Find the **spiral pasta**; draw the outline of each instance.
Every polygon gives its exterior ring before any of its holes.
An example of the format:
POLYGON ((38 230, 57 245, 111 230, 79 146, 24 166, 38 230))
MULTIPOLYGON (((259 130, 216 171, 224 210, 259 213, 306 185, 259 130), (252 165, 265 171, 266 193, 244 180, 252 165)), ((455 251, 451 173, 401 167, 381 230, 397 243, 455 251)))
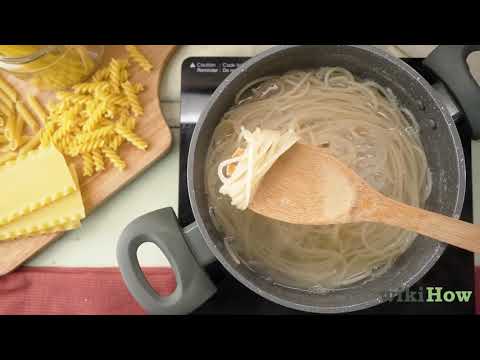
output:
POLYGON ((73 85, 73 89, 75 94, 91 94, 102 90, 104 91, 110 87, 110 84, 106 81, 100 81, 98 82, 91 82, 81 83, 74 86, 73 85))
POLYGON ((152 64, 150 62, 140 50, 134 45, 125 45, 126 49, 130 58, 136 62, 143 70, 150 73, 153 68, 152 64))
POLYGON ((93 150, 91 154, 95 165, 95 169, 97 173, 98 172, 104 170, 105 167, 103 158, 102 153, 98 150, 93 150))
POLYGON ((103 118, 103 114, 105 110, 104 106, 102 106, 99 104, 96 106, 92 105, 93 109, 92 108, 90 112, 90 115, 83 125, 83 129, 89 131, 93 131, 96 127, 102 120, 103 118))
POLYGON ((76 154, 74 155, 89 153, 97 149, 103 148, 105 144, 105 140, 100 139, 98 140, 90 140, 85 142, 81 144, 77 144, 77 145, 74 149, 73 154, 76 154))
POLYGON ((109 78, 109 74, 110 70, 107 66, 96 71, 94 75, 92 77, 92 81, 101 81, 106 80, 109 78))
POLYGON ((64 90, 56 92, 57 101, 47 105, 48 113, 34 97, 29 97, 28 104, 40 121, 44 125, 37 137, 24 139, 25 145, 20 145, 23 153, 39 145, 44 146, 53 144, 65 155, 72 157, 80 157, 83 164, 83 176, 91 176, 107 168, 105 158, 117 169, 122 170, 126 169, 126 164, 117 152, 121 145, 126 142, 144 151, 148 146, 147 142, 134 132, 138 116, 143 115, 143 108, 137 95, 146 89, 143 84, 130 82, 128 68, 129 64, 128 59, 117 59, 113 58, 107 66, 97 70, 90 80, 74 85, 70 91, 64 90))
POLYGON ((110 148, 116 151, 124 141, 124 139, 122 136, 118 135, 112 135, 109 144, 110 148))
POLYGON ((83 155, 82 153, 83 167, 83 175, 85 176, 89 176, 93 175, 94 171, 94 161, 92 157, 89 153, 84 153, 83 155))
POLYGON ((114 150, 108 147, 103 147, 102 150, 105 156, 109 159, 113 166, 120 170, 124 170, 126 166, 125 162, 124 162, 114 150))
POLYGON ((112 59, 110 65, 110 70, 109 74, 111 83, 112 83, 112 87, 114 92, 119 93, 120 91, 120 87, 121 81, 120 76, 121 78, 121 67, 117 59, 112 59))
POLYGON ((135 116, 138 116, 143 115, 143 108, 140 103, 137 95, 134 88, 130 82, 126 81, 126 82, 122 83, 122 87, 128 100, 131 109, 135 116))
POLYGON ((110 135, 112 134, 114 127, 113 125, 108 125, 103 127, 102 127, 95 130, 91 132, 78 134, 75 139, 77 143, 83 143, 91 141, 95 141, 106 138, 110 135))
POLYGON ((115 131, 126 140, 132 144, 134 146, 139 149, 144 150, 148 147, 148 144, 136 134, 131 130, 127 127, 120 124, 117 124, 116 128, 115 126, 115 131))

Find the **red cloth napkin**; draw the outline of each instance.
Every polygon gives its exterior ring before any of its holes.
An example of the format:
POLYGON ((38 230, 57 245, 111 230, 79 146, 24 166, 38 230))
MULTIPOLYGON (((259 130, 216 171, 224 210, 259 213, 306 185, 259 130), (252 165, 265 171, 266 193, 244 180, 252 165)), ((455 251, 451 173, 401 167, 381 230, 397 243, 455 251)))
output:
MULTIPOLYGON (((23 267, 10 274, 0 277, 0 314, 43 314, 47 315, 66 314, 85 314, 126 315, 145 314, 128 291, 117 268, 89 268, 23 267)), ((157 290, 160 295, 167 295, 174 291, 176 285, 174 275, 170 268, 145 268, 144 272, 153 288, 157 290)), ((480 267, 476 267, 475 285, 476 313, 480 315, 480 267)))
MULTIPOLYGON (((54 315, 69 314, 88 315, 95 314, 110 315, 145 314, 141 308, 130 294, 124 283, 118 268, 69 268, 47 267, 23 267, 7 275, 0 277, 0 314, 17 315, 54 315)), ((160 295, 167 295, 174 291, 176 284, 174 275, 170 268, 144 268, 143 270, 152 287, 157 290, 160 295)))

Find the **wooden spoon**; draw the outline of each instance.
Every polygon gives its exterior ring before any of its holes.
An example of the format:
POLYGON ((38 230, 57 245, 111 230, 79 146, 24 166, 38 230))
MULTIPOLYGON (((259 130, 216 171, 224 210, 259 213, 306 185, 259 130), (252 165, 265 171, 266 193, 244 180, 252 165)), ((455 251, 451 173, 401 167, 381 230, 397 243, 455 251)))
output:
POLYGON ((480 226, 468 223, 401 203, 386 197, 374 189, 352 170, 334 157, 317 147, 297 143, 278 159, 262 180, 249 207, 253 211, 262 215, 292 224, 324 225, 363 222, 373 222, 391 225, 410 230, 458 247, 475 252, 480 252, 480 226))

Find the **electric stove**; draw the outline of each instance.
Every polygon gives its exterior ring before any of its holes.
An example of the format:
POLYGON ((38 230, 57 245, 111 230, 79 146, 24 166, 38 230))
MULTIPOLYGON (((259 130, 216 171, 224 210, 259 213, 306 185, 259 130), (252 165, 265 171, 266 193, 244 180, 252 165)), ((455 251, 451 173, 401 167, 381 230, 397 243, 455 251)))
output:
MULTIPOLYGON (((433 268, 417 283, 393 300, 371 308, 355 312, 355 314, 474 314, 474 258, 472 253, 449 246, 433 268), (442 287, 444 291, 473 291, 469 302, 433 302, 419 301, 420 297, 427 300, 426 287, 442 287)), ((180 158, 179 211, 179 222, 183 227, 194 221, 187 188, 187 159, 190 142, 195 125, 209 98, 219 84, 233 71, 248 58, 244 57, 193 57, 185 60, 182 65, 181 82, 180 158)), ((197 310, 194 314, 228 314, 315 315, 287 308, 276 304, 259 296, 244 286, 226 271, 220 263, 217 261, 207 267, 207 272, 218 289, 217 293, 197 310)), ((470 152, 470 131, 465 121, 459 119, 457 126, 462 142, 466 159, 467 183, 465 201, 461 219, 472 223, 471 157, 470 152)), ((422 59, 416 58, 402 59, 424 76, 432 84, 435 79, 432 73, 422 66, 422 59)))

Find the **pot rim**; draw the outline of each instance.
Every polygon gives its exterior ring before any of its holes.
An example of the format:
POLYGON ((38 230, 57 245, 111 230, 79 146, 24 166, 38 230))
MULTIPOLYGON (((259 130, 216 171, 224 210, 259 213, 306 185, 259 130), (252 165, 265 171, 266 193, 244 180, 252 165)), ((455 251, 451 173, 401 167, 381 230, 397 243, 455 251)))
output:
MULTIPOLYGON (((314 313, 340 313, 351 312, 366 309, 385 302, 387 298, 377 297, 353 305, 325 306, 305 305, 292 302, 261 290, 254 283, 247 279, 229 263, 217 248, 209 234, 203 218, 197 206, 197 196, 194 186, 193 172, 196 148, 198 143, 200 130, 203 126, 211 108, 224 91, 236 77, 253 65, 271 56, 293 48, 308 46, 309 45, 279 45, 271 48, 253 57, 242 64, 225 79, 217 88, 211 96, 200 117, 195 127, 189 149, 187 165, 187 179, 188 191, 192 210, 200 231, 209 249, 220 263, 239 281, 249 289, 259 295, 273 302, 292 309, 314 313)), ((460 217, 464 202, 466 185, 466 175, 465 160, 461 140, 453 120, 446 107, 436 96, 433 88, 418 72, 405 62, 379 49, 369 45, 342 45, 361 49, 372 53, 391 63, 418 81, 428 94, 442 114, 450 129, 450 135, 456 151, 457 163, 457 169, 459 176, 458 189, 452 216, 456 218, 460 217)), ((410 287, 423 277, 435 264, 448 246, 444 243, 439 242, 434 252, 425 264, 397 290, 402 291, 410 287)))

